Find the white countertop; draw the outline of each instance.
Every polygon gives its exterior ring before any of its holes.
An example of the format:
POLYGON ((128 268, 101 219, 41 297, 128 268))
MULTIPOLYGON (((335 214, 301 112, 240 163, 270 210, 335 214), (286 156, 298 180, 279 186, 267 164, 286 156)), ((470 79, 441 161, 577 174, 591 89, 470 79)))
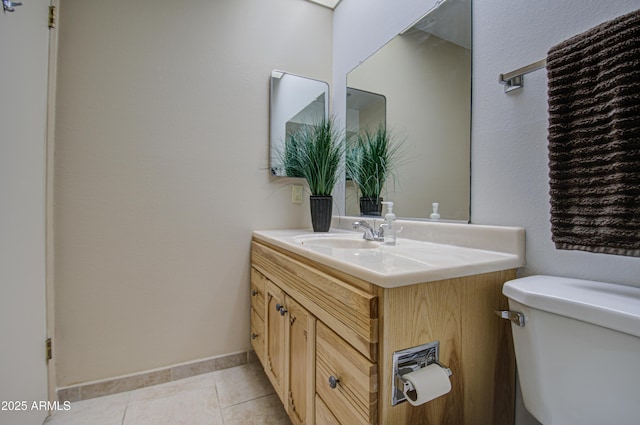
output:
MULTIPOLYGON (((390 288, 426 282, 517 268, 524 266, 524 229, 512 227, 482 226, 467 224, 419 223, 398 221, 398 225, 409 224, 413 238, 398 238, 395 246, 384 245, 371 249, 334 248, 305 244, 301 242, 307 237, 348 237, 359 238, 362 232, 349 231, 335 227, 328 233, 314 233, 309 229, 253 231, 253 235, 257 240, 261 240, 385 288, 390 288), (421 235, 438 239, 434 234, 440 234, 442 230, 446 234, 455 234, 452 240, 464 240, 466 244, 474 247, 432 242, 418 239, 421 235), (491 249, 481 249, 483 239, 491 249), (459 236, 467 232, 467 237, 459 236)), ((340 218, 347 222, 353 222, 348 218, 340 218)))

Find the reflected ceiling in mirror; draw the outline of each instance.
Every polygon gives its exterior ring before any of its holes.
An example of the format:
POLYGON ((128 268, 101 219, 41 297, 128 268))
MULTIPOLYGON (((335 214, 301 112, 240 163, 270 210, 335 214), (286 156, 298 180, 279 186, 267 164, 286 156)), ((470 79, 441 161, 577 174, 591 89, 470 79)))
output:
MULTIPOLYGON (((469 221, 470 189, 471 68, 471 0, 445 0, 439 2, 425 15, 350 72, 347 77, 347 132, 351 134, 383 124, 397 139, 402 140, 405 156, 395 171, 395 178, 388 181, 382 195, 385 201, 394 201, 394 213, 405 218, 429 219, 433 203, 438 203, 441 219, 469 221), (376 97, 385 101, 371 104, 368 100, 376 97)), ((347 179, 346 188, 346 214, 359 216, 359 194, 355 185, 347 179)))
POLYGON ((328 83, 300 76, 282 71, 274 70, 271 75, 270 88, 270 171, 272 176, 287 176, 282 163, 282 153, 284 149, 286 139, 302 126, 317 124, 328 117, 328 95, 329 88, 328 83))

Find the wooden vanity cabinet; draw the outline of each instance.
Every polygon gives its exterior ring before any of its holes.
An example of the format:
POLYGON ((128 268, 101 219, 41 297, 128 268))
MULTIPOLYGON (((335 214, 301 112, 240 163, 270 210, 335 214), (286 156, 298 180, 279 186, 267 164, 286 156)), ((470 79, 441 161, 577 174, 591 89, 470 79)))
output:
POLYGON ((254 238, 252 245, 251 291, 251 323, 253 348, 294 424, 317 425, 514 425, 515 366, 509 322, 498 319, 493 310, 507 308, 507 299, 500 293, 503 283, 515 277, 515 269, 394 288, 382 288, 254 238), (452 369, 452 392, 415 408, 406 402, 391 407, 392 352, 440 340, 440 361, 452 369))

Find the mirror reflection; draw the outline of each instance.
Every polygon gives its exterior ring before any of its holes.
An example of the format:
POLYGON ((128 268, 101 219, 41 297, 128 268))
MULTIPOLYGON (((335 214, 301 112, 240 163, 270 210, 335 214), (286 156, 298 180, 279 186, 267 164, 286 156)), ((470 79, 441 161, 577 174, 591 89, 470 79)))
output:
MULTIPOLYGON (((381 125, 398 140, 402 140, 404 156, 395 170, 395 177, 387 181, 380 196, 395 203, 394 213, 405 218, 428 218, 432 212, 432 203, 438 203, 441 219, 469 221, 470 196, 471 61, 471 0, 441 0, 425 15, 350 72, 347 77, 347 135, 360 134, 364 131, 373 131, 381 125)), ((346 179, 346 215, 360 215, 360 194, 354 182, 346 179)))
POLYGON ((270 90, 270 171, 273 176, 288 176, 282 164, 282 153, 284 149, 286 139, 298 130, 301 126, 317 124, 328 117, 328 93, 329 87, 326 82, 316 80, 296 75, 282 71, 274 70, 271 75, 270 90))

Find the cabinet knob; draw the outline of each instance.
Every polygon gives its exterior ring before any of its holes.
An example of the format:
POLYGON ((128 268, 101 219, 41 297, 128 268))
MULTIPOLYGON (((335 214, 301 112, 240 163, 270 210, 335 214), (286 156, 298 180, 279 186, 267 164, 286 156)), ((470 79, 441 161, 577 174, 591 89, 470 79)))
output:
POLYGON ((328 380, 329 384, 329 386, 333 389, 335 389, 336 388, 339 381, 339 379, 332 375, 333 376, 330 376, 328 380))
POLYGON ((258 291, 256 290, 252 290, 251 293, 252 296, 256 296, 258 293, 258 291))
POLYGON ((278 303, 275 306, 276 311, 278 311, 283 317, 287 312, 287 311, 284 306, 278 303))
POLYGON ((251 334, 251 339, 254 340, 258 338, 258 334, 254 333, 251 334))

